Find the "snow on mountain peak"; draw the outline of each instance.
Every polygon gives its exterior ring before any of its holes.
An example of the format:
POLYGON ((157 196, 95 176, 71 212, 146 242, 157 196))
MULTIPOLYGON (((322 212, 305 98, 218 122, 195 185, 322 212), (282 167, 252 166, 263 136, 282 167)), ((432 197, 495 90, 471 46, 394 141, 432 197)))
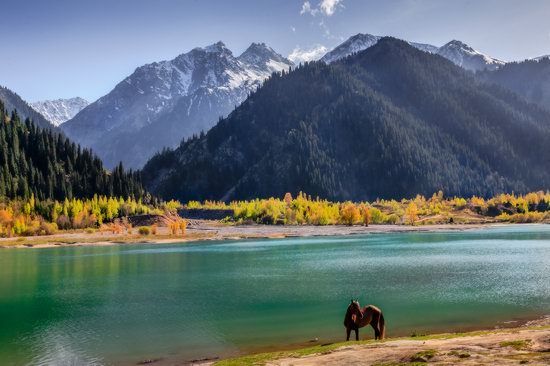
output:
POLYGON ((41 114, 56 126, 60 125, 74 117, 79 112, 90 103, 84 99, 79 97, 74 97, 76 98, 49 100, 36 102, 30 104, 32 108, 41 114))
POLYGON ((456 40, 452 40, 439 49, 438 54, 448 59, 457 65, 469 70, 474 71, 486 69, 490 70, 494 70, 506 63, 503 61, 493 58, 478 51, 463 42, 456 40))
MULTIPOLYGON (((452 40, 440 48, 432 45, 412 42, 407 42, 412 46, 425 52, 436 54, 448 59, 457 65, 469 70, 475 71, 485 69, 493 70, 504 64, 504 62, 481 53, 464 43, 458 40, 452 40)), ((369 34, 364 34, 360 33, 353 36, 323 56, 321 60, 327 63, 333 62, 343 58, 351 54, 362 51, 376 44, 382 37, 369 34)))
MULTIPOLYGON (((382 37, 369 34, 364 34, 360 33, 351 37, 321 58, 325 63, 331 63, 354 53, 362 51, 375 45, 382 37)), ((429 53, 435 53, 438 51, 438 47, 427 44, 408 42, 411 46, 429 53)))
POLYGON ((269 73, 282 71, 283 69, 287 70, 294 65, 291 61, 279 54, 264 43, 252 43, 238 58, 239 61, 256 70, 269 72, 269 73))

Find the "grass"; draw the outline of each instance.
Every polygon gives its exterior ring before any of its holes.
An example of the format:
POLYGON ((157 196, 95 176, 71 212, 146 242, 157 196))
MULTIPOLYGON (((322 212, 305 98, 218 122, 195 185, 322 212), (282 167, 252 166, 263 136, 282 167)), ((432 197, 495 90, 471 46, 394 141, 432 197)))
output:
MULTIPOLYGON (((267 362, 283 358, 296 358, 316 354, 320 354, 329 353, 343 346, 371 344, 375 342, 374 340, 367 340, 363 341, 359 341, 341 342, 324 345, 318 345, 301 349, 289 351, 282 351, 266 353, 262 353, 253 355, 245 356, 233 359, 221 360, 213 364, 216 366, 238 366, 236 365, 250 366, 265 365, 267 362)), ((377 342, 383 342, 385 341, 375 341, 377 342)))
POLYGON ((514 340, 512 341, 504 341, 500 343, 501 348, 502 347, 511 347, 517 350, 521 350, 527 348, 530 344, 531 340, 514 340))
POLYGON ((471 355, 468 353, 466 352, 452 351, 447 354, 450 356, 455 356, 459 358, 469 358, 471 355))
MULTIPOLYGON (((250 355, 237 358, 217 361, 213 364, 216 366, 257 366, 264 365, 268 362, 284 358, 296 358, 309 355, 329 353, 341 347, 347 346, 362 345, 400 340, 414 340, 419 341, 426 340, 449 339, 480 336, 501 332, 512 331, 503 329, 501 330, 475 331, 464 333, 454 333, 427 335, 412 337, 388 338, 381 341, 367 340, 363 341, 343 342, 335 343, 327 345, 321 345, 290 351, 282 351, 250 355)), ((411 362, 401 363, 390 363, 378 364, 375 366, 400 366, 404 365, 409 366, 425 365, 425 362, 411 362)), ((550 326, 535 326, 531 327, 522 327, 521 330, 541 330, 550 329, 550 326)), ((455 351, 457 357, 462 358, 471 357, 467 352, 459 353, 455 351)), ((508 346, 508 343, 514 343, 519 341, 513 341, 511 342, 502 342, 500 346, 508 346)), ((424 352, 428 352, 425 356, 433 351, 435 357, 435 350, 426 350, 416 354, 421 354, 424 352)), ((523 344, 529 345, 528 340, 518 342, 528 342, 523 344)))
POLYGON ((413 362, 425 362, 422 360, 427 360, 431 359, 436 356, 437 352, 436 350, 432 349, 427 349, 429 350, 424 350, 416 353, 410 357, 410 361, 413 362))
POLYGON ((427 364, 423 362, 390 362, 388 363, 378 363, 371 365, 374 366, 424 366, 427 364))

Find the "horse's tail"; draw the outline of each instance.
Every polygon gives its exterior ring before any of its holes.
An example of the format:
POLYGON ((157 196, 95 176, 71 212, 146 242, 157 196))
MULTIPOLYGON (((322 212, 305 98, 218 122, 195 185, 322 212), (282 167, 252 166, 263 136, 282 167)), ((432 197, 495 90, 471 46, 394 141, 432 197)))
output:
POLYGON ((384 339, 385 337, 385 323, 383 314, 381 312, 380 316, 379 321, 380 339, 384 339))

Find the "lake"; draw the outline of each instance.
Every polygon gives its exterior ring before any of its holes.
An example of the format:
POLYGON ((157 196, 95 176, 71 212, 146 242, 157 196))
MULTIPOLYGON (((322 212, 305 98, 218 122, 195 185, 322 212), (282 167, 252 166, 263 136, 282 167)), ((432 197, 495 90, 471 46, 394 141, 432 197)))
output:
MULTIPOLYGON (((0 358, 2 365, 39 364, 132 364, 149 359, 161 358, 164 362, 188 360, 219 356, 223 357, 302 344, 316 338, 323 342, 344 340, 343 315, 351 297, 359 299, 361 305, 375 304, 384 311, 388 336, 517 325, 526 320, 550 314, 550 225, 517 225, 462 232, 393 234, 377 234, 361 236, 250 240, 161 245, 157 244, 0 250, 0 358)), ((360 337, 373 338, 372 329, 363 328, 360 337)))

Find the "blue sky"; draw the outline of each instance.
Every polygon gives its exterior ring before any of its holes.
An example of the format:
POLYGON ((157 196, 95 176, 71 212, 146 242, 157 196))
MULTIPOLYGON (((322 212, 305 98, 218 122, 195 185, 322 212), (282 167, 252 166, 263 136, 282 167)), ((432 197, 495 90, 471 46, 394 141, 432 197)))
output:
POLYGON ((394 36, 413 41, 429 43, 439 46, 453 39, 462 40, 480 51, 504 60, 519 60, 550 53, 550 0, 513 1, 507 0, 244 0, 3 0, 1 7, 0 37, 4 51, 0 61, 0 84, 10 88, 29 101, 64 97, 81 96, 92 101, 105 94, 137 67, 146 63, 172 58, 197 46, 204 46, 221 40, 237 55, 252 42, 265 42, 283 55, 309 55, 305 51, 330 49, 358 32, 394 36))

